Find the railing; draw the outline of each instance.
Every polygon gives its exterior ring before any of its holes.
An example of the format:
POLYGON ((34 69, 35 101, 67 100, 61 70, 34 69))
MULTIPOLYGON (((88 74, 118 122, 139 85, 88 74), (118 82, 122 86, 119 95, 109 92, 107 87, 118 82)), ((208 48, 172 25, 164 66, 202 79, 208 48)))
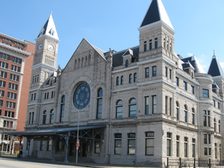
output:
POLYGON ((175 159, 167 158, 167 166, 165 167, 170 168, 186 168, 184 167, 191 168, 196 168, 200 167, 207 168, 211 168, 215 166, 224 166, 224 160, 215 160, 207 159, 209 160, 201 159, 181 159, 183 158, 175 159))

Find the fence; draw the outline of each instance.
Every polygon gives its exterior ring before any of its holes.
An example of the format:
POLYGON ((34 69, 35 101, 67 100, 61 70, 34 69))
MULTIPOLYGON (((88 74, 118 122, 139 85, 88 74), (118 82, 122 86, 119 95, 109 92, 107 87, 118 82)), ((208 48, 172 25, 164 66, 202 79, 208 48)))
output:
POLYGON ((181 158, 177 159, 173 159, 167 158, 167 168, 196 168, 200 167, 207 168, 211 168, 215 167, 224 166, 224 160, 215 160, 207 159, 209 160, 193 159, 183 159, 181 158))

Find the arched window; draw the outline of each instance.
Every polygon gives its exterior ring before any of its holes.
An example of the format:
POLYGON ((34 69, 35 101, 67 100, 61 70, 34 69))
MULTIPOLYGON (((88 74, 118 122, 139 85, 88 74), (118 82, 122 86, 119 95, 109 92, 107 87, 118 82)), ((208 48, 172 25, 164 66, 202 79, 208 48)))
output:
POLYGON ((154 41, 154 48, 157 49, 158 47, 158 38, 155 38, 154 41))
POLYGON ((82 56, 81 63, 81 67, 85 66, 84 65, 84 58, 82 56))
POLYGON ((64 115, 65 101, 65 95, 62 95, 61 97, 60 110, 59 122, 61 123, 62 121, 62 119, 64 115))
POLYGON ((214 118, 214 132, 217 132, 217 125, 216 118, 214 118))
POLYGON ((86 55, 85 60, 85 66, 89 65, 88 64, 88 60, 86 55))
POLYGON ((196 109, 192 108, 192 124, 195 125, 195 110, 196 109))
POLYGON ((137 116, 137 103, 135 98, 131 98, 129 101, 129 117, 131 117, 132 118, 137 116))
POLYGON ((103 99, 103 89, 101 88, 99 88, 97 94, 97 107, 96 111, 97 109, 96 113, 96 117, 97 119, 101 119, 102 117, 102 113, 103 99))
POLYGON ((134 84, 137 80, 137 73, 134 73, 133 83, 134 81, 134 84))
POLYGON ((116 118, 123 118, 123 104, 122 100, 118 100, 116 103, 116 118))
POLYGON ((44 110, 42 116, 42 123, 43 125, 46 124, 46 119, 47 117, 46 110, 44 110))
POLYGON ((54 115, 54 110, 52 108, 50 111, 49 122, 49 124, 52 124, 53 123, 54 115))
POLYGON ((120 81, 120 85, 123 85, 123 76, 121 76, 120 81))
POLYGON ((176 103, 176 120, 179 120, 180 118, 180 108, 178 100, 176 103))
POLYGON ((80 58, 78 58, 78 67, 77 65, 78 68, 81 67, 80 64, 80 58))
POLYGON ((144 41, 144 52, 147 51, 147 41, 144 41))
POLYGON ((133 83, 132 82, 132 74, 129 74, 129 84, 133 83))
POLYGON ((77 60, 75 60, 75 64, 74 67, 77 68, 77 60))
POLYGON ((116 79, 116 84, 118 87, 119 83, 119 76, 117 76, 116 79))
POLYGON ((88 65, 90 65, 91 61, 91 54, 89 54, 88 59, 88 65))
POLYGON ((152 39, 150 39, 149 42, 149 49, 151 52, 152 48, 152 39))
POLYGON ((188 108, 186 104, 184 106, 184 117, 185 115, 184 120, 186 122, 188 122, 188 108))

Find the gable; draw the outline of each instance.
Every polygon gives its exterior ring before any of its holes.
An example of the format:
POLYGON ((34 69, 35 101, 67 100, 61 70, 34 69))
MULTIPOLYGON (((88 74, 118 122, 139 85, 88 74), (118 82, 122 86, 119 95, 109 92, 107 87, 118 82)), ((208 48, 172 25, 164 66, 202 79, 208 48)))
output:
POLYGON ((69 71, 73 71, 77 69, 83 68, 92 64, 93 60, 95 57, 99 57, 98 59, 105 61, 106 61, 105 56, 104 58, 103 52, 99 49, 98 49, 93 46, 85 39, 83 39, 80 43, 75 51, 67 64, 64 69, 63 72, 69 71))

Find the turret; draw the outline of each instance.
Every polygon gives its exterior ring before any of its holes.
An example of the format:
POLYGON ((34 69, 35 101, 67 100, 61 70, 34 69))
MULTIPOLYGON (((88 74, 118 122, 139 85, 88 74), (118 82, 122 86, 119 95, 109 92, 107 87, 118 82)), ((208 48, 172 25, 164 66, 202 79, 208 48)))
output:
POLYGON ((157 54, 162 51, 168 56, 172 54, 173 53, 174 37, 174 29, 172 24, 161 0, 152 0, 151 4, 143 20, 139 30, 140 32, 140 51, 141 55, 140 56, 140 60, 147 56, 153 55, 157 54))

